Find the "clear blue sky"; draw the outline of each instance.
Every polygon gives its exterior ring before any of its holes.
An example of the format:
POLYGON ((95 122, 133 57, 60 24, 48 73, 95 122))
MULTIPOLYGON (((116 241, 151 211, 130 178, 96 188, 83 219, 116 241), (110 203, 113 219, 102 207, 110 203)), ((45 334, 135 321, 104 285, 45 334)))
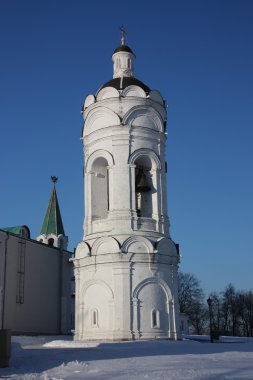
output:
POLYGON ((83 156, 80 138, 82 126, 81 108, 86 95, 95 92, 104 83, 112 78, 111 54, 120 41, 119 27, 123 23, 127 31, 127 42, 136 54, 135 76, 151 87, 160 91, 169 104, 167 157, 168 165, 168 195, 172 238, 180 244, 182 257, 181 271, 197 275, 205 291, 222 290, 230 281, 239 289, 253 289, 253 169, 253 73, 253 1, 237 0, 129 1, 0 0, 0 32, 1 46, 0 73, 0 124, 1 130, 0 227, 28 224, 34 239, 38 235, 51 192, 50 175, 59 176, 57 188, 65 230, 68 235, 71 249, 82 239, 84 204, 82 169, 83 156))

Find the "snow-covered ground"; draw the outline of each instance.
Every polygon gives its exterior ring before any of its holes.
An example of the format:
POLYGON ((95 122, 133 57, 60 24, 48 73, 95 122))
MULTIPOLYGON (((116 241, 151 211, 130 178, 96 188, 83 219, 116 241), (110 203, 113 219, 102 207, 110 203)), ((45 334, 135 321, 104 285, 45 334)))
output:
POLYGON ((176 342, 170 341, 153 341, 109 343, 73 342, 71 337, 12 337, 12 355, 9 368, 0 369, 0 379, 41 379, 45 380, 76 379, 117 379, 121 380, 130 379, 206 380, 241 379, 253 380, 253 341, 241 342, 217 343, 201 342, 185 340, 176 342))

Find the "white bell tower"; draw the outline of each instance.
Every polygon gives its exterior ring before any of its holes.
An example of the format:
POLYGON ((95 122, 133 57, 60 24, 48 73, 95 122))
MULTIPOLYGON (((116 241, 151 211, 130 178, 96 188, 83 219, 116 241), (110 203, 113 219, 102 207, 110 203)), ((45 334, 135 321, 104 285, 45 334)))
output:
POLYGON ((167 211, 165 146, 166 109, 164 100, 158 91, 152 90, 134 77, 133 63, 135 56, 131 49, 125 45, 124 32, 122 32, 122 43, 113 53, 113 78, 99 89, 96 95, 87 95, 83 108, 84 124, 83 128, 85 205, 84 240, 77 245, 74 261, 76 285, 76 314, 75 339, 114 340, 122 340, 164 338, 179 339, 177 274, 179 259, 178 251, 169 234, 169 222, 167 211))

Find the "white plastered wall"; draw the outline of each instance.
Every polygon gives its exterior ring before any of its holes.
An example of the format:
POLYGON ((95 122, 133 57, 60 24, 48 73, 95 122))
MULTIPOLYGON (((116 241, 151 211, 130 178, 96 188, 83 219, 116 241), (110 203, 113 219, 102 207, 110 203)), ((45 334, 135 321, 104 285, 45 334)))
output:
POLYGON ((177 267, 179 259, 175 246, 169 235, 169 222, 167 214, 165 160, 165 149, 166 137, 164 133, 164 123, 166 119, 166 112, 163 101, 158 92, 151 92, 149 96, 138 86, 130 86, 117 95, 116 90, 111 88, 104 88, 97 94, 97 98, 89 96, 85 102, 84 113, 85 122, 83 131, 85 180, 85 207, 84 240, 78 245, 74 262, 76 282, 76 327, 75 339, 116 340, 162 338, 178 339, 177 267), (109 201, 108 214, 97 220, 92 219, 91 205, 93 195, 101 189, 94 187, 91 181, 93 162, 102 156, 107 162, 109 201), (135 169, 138 162, 148 162, 152 184, 152 217, 138 217, 136 212, 135 185, 135 169), (155 309, 157 324, 153 326, 152 313, 155 309), (96 324, 93 319, 94 312, 96 324))

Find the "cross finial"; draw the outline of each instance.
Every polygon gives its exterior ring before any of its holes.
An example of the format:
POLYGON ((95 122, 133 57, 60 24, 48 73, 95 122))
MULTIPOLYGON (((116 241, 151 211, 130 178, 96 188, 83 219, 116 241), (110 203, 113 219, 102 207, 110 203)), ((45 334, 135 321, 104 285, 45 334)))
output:
POLYGON ((52 181, 55 186, 56 181, 57 183, 58 177, 55 176, 51 176, 52 181))
POLYGON ((124 45, 125 45, 125 37, 126 33, 123 24, 120 28, 121 34, 122 32, 121 40, 121 44, 124 45))

